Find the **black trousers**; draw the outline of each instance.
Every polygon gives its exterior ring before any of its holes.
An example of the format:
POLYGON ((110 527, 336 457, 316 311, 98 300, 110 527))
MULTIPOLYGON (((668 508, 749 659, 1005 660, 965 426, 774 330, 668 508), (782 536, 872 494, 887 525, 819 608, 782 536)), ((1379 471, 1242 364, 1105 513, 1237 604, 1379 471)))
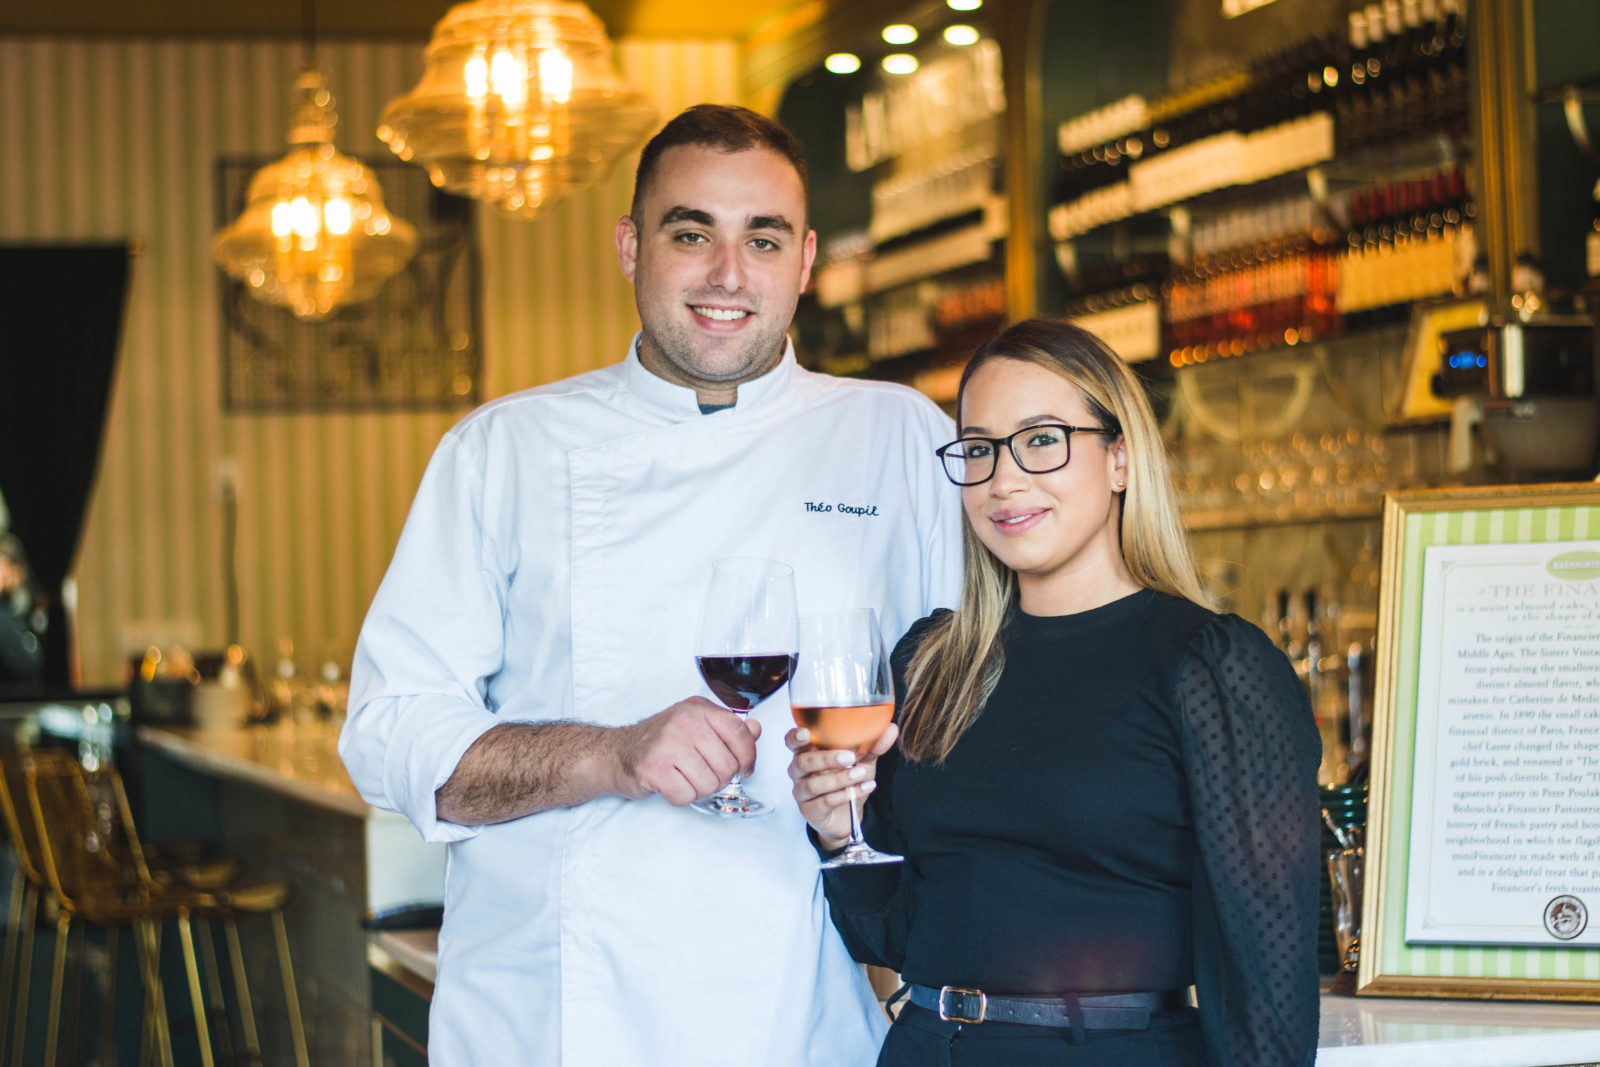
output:
POLYGON ((1018 1024, 994 1023, 967 1025, 941 1021, 938 1014, 907 1003, 890 1030, 877 1061, 877 1067, 1121 1067, 1207 1067, 1197 1010, 1188 1007, 1155 1014, 1146 1030, 1085 1030, 1077 1041, 1071 1030, 1018 1024))

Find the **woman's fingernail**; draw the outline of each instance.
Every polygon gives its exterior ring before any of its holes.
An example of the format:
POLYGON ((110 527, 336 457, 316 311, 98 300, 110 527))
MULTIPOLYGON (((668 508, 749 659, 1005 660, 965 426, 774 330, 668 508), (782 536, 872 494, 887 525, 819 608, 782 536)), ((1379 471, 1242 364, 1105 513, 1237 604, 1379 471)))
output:
POLYGON ((858 766, 849 771, 849 778, 853 780, 859 780, 868 774, 868 768, 858 766))
POLYGON ((811 739, 811 735, 809 729, 801 728, 796 731, 796 740, 801 743, 808 743, 811 739))
POLYGON ((837 757, 839 763, 843 766, 850 766, 856 762, 856 757, 854 753, 849 751, 841 751, 837 757))
POLYGON ((875 789, 877 783, 875 779, 864 783, 859 787, 861 792, 869 792, 875 789))

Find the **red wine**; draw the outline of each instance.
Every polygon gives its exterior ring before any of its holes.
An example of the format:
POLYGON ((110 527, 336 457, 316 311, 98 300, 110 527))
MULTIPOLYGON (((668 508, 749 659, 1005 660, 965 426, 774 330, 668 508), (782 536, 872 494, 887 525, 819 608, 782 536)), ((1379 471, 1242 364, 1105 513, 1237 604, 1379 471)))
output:
POLYGON ((791 652, 739 655, 696 656, 700 673, 717 698, 730 709, 739 712, 748 711, 782 687, 790 679, 797 657, 791 652))

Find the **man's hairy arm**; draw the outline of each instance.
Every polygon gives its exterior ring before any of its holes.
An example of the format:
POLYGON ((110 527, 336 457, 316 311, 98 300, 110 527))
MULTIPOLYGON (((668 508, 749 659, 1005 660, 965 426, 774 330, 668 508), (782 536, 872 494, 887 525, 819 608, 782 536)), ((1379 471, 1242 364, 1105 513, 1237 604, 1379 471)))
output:
POLYGON ((463 826, 502 822, 554 808, 578 805, 608 794, 636 799, 656 793, 680 807, 717 790, 738 770, 748 775, 753 767, 759 724, 742 719, 702 698, 692 697, 632 726, 606 727, 574 722, 500 724, 487 731, 465 753, 450 778, 434 793, 438 819, 463 826))

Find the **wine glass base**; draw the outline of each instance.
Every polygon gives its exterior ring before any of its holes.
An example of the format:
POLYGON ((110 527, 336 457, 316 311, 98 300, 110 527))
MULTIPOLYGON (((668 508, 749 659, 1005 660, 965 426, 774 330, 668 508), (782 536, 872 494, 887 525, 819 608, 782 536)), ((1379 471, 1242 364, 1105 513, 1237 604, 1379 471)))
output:
POLYGON ((768 805, 744 794, 717 794, 695 802, 690 805, 694 810, 711 816, 733 818, 752 818, 764 816, 770 813, 771 809, 768 805))
POLYGON ((819 869, 828 869, 904 862, 904 856, 881 852, 864 845, 852 845, 838 855, 819 864, 819 869))

